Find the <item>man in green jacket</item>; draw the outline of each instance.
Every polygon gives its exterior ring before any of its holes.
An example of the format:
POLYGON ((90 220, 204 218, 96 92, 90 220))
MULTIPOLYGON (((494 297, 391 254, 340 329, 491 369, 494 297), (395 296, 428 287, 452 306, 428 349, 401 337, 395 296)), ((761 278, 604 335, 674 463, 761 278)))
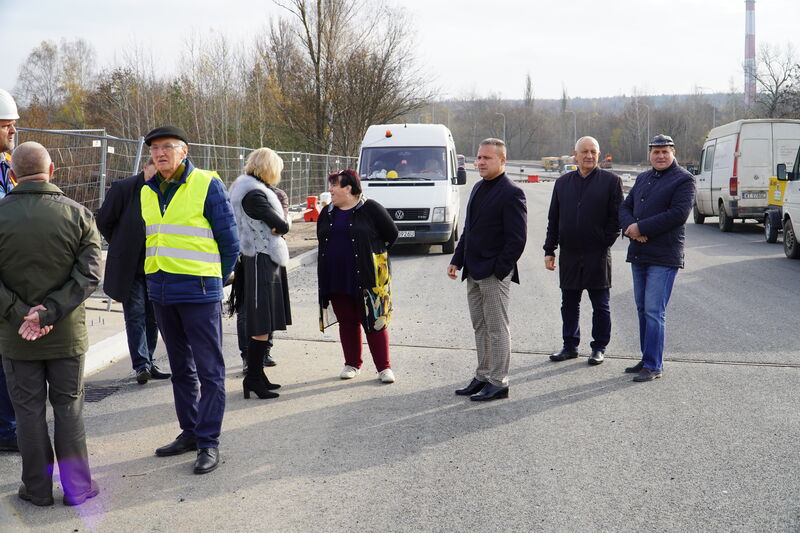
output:
POLYGON ((67 197, 59 188, 49 182, 54 172, 54 166, 45 148, 36 142, 25 142, 13 152, 11 172, 18 184, 0 203, 0 257, 5 258, 0 264, 0 349, 10 395, 17 417, 18 442, 22 458, 22 483, 18 492, 19 497, 36 505, 53 505, 53 450, 46 421, 46 399, 49 395, 55 418, 55 446, 65 505, 78 505, 100 492, 90 475, 82 414, 84 356, 88 348, 84 302, 100 282, 100 238, 90 211, 67 197))

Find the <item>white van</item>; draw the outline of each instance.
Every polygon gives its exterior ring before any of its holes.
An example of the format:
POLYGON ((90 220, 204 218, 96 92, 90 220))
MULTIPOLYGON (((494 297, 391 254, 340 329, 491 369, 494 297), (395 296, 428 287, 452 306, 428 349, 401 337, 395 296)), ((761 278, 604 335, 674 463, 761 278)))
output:
POLYGON ((786 182, 781 212, 782 218, 784 252, 787 257, 793 259, 800 259, 800 240, 798 236, 798 229, 800 229, 800 149, 798 149, 793 162, 788 164, 778 163, 776 170, 777 180, 786 182))
POLYGON ((768 204, 769 179, 778 163, 791 164, 800 143, 800 120, 778 119, 750 119, 735 121, 712 129, 704 143, 696 176, 697 191, 693 213, 694 223, 703 224, 706 216, 719 216, 719 228, 725 232, 731 231, 735 219, 754 219, 760 222, 764 220, 768 204))
POLYGON ((383 204, 399 228, 398 243, 442 244, 443 253, 453 253, 458 236, 457 227, 460 207, 458 185, 466 184, 466 170, 458 167, 457 154, 451 132, 444 125, 432 124, 387 124, 369 126, 362 143, 358 165, 358 170, 364 195, 383 204))

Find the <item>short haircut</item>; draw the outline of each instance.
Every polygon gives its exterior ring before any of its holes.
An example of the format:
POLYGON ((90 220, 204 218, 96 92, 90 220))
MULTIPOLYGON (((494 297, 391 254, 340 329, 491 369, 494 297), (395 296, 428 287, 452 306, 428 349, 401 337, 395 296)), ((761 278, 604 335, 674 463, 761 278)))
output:
POLYGON ((506 144, 503 140, 495 138, 488 138, 480 141, 480 146, 484 146, 488 145, 495 146, 504 159, 507 155, 506 144))
POLYGON ((597 147, 598 151, 599 152, 600 152, 600 148, 599 143, 594 137, 589 136, 585 136, 580 138, 576 141, 574 151, 578 153, 579 147, 579 145, 585 140, 592 140, 597 147))
POLYGON ((328 176, 327 180, 329 184, 337 184, 341 187, 351 186, 351 194, 356 195, 360 195, 362 192, 359 176, 354 170, 346 169, 339 172, 333 173, 328 176))
POLYGON ((280 175, 285 164, 279 155, 271 149, 263 147, 255 150, 248 156, 244 170, 246 174, 252 175, 258 178, 265 183, 273 186, 278 184, 281 178, 280 175))
POLYGON ((11 166, 16 178, 19 179, 39 174, 49 174, 50 165, 52 161, 50 156, 45 147, 39 143, 30 141, 21 143, 13 152, 11 166))

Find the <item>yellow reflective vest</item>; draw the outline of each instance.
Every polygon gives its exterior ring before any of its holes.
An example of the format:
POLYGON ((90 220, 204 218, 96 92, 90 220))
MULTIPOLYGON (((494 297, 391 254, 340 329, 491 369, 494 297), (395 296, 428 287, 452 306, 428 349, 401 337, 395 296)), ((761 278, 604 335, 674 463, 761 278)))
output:
POLYGON ((209 277, 221 277, 221 262, 218 244, 214 238, 210 223, 203 214, 208 190, 211 180, 218 179, 216 173, 195 168, 187 177, 185 183, 180 185, 162 214, 158 193, 148 185, 143 186, 141 190, 142 215, 144 220, 146 232, 146 253, 144 266, 145 274, 155 273, 159 270, 170 273, 209 277))

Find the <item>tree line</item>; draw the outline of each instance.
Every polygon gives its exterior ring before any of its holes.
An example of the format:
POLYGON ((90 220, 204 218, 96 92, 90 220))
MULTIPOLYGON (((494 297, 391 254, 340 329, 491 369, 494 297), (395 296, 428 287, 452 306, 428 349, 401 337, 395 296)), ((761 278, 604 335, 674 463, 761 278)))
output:
POLYGON ((630 95, 598 99, 570 98, 566 87, 559 100, 536 100, 534 79, 529 75, 521 82, 521 99, 512 100, 491 96, 470 95, 443 101, 413 55, 413 24, 406 13, 387 4, 354 0, 274 0, 283 10, 283 16, 269 23, 264 32, 245 45, 234 45, 223 36, 189 37, 174 72, 160 73, 152 53, 140 48, 124 51, 116 66, 97 67, 95 49, 83 39, 41 42, 22 65, 13 92, 20 104, 21 126, 50 129, 105 129, 109 135, 135 139, 159 123, 182 126, 196 143, 252 147, 269 146, 277 150, 356 155, 362 136, 370 124, 398 122, 435 122, 449 125, 460 153, 473 155, 481 138, 505 136, 512 159, 532 159, 570 153, 575 139, 587 134, 598 138, 602 149, 619 162, 645 162, 647 137, 661 132, 673 136, 685 163, 695 159, 710 128, 743 117, 800 117, 800 66, 791 47, 761 46, 757 64, 758 101, 747 110, 741 93, 733 84, 727 93, 706 93, 699 87, 690 95, 645 95, 634 89, 630 95))

